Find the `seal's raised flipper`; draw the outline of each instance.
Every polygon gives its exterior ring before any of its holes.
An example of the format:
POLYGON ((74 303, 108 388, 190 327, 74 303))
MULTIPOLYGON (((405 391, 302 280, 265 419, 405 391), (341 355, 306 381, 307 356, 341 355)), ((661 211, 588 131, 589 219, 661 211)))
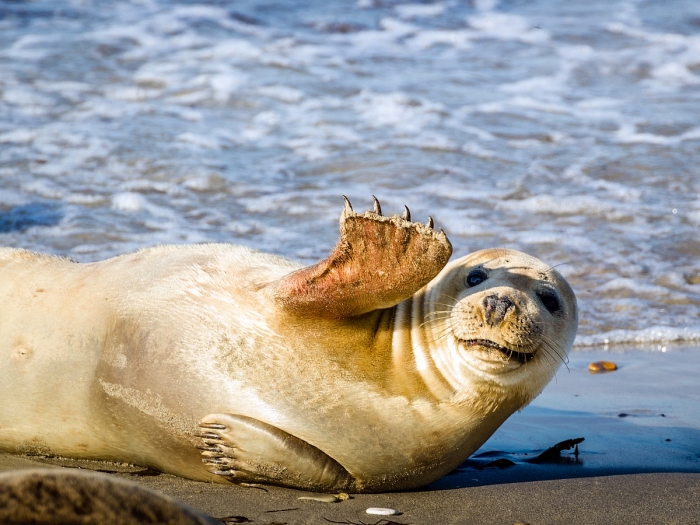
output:
POLYGON ((442 230, 436 233, 430 217, 426 225, 410 221, 410 212, 406 207, 403 216, 383 217, 378 201, 374 197, 374 210, 359 214, 353 211, 349 201, 345 198, 346 206, 340 218, 340 239, 332 253, 324 260, 315 265, 291 273, 279 282, 275 290, 276 301, 284 308, 296 314, 335 318, 351 317, 372 311, 391 307, 411 296, 440 272, 447 262, 452 252, 451 244, 442 230))
POLYGON ((336 461, 320 450, 304 441, 275 427, 250 417, 227 414, 211 414, 202 419, 199 425, 202 430, 198 435, 204 442, 198 447, 201 451, 202 461, 210 467, 210 472, 229 478, 233 483, 263 483, 290 486, 307 490, 327 491, 350 490, 355 486, 353 477, 336 461))

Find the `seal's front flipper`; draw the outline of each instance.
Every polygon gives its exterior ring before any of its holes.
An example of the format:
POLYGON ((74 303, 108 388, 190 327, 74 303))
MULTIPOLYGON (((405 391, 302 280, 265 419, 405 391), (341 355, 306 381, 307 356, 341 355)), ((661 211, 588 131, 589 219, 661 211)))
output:
POLYGON ((227 414, 212 414, 205 417, 199 425, 202 430, 198 435, 204 441, 198 447, 201 451, 203 462, 210 468, 210 472, 229 478, 233 483, 262 483, 288 486, 307 490, 326 491, 352 490, 356 482, 345 468, 322 451, 300 439, 277 428, 250 417, 227 414))
POLYGON ((279 282, 275 290, 276 301, 286 310, 296 314, 317 316, 336 319, 355 316, 372 311, 391 307, 411 296, 440 272, 447 262, 452 252, 452 247, 443 231, 435 232, 430 218, 427 225, 411 222, 408 207, 402 216, 385 217, 381 215, 380 203, 374 198, 374 210, 359 214, 354 212, 348 200, 340 219, 340 240, 329 257, 317 264, 291 273, 279 282))

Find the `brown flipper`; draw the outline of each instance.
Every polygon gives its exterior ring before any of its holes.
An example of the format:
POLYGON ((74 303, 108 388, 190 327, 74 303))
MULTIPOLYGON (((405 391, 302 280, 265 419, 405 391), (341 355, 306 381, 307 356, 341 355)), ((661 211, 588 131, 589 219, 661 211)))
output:
POLYGON ((265 483, 318 491, 359 491, 359 485, 342 465, 317 448, 298 438, 271 425, 250 417, 232 414, 209 414, 200 423, 201 432, 196 435, 202 439, 202 444, 198 446, 205 464, 210 472, 225 477, 235 483, 265 483))
POLYGON ((437 232, 432 229, 432 217, 426 225, 410 221, 410 212, 406 209, 403 216, 383 217, 375 197, 374 212, 354 213, 347 198, 345 208, 340 218, 340 239, 332 253, 324 260, 315 265, 291 273, 279 282, 275 291, 276 301, 286 310, 296 314, 338 319, 360 315, 372 311, 391 307, 411 296, 438 274, 448 261, 452 251, 451 245, 443 231, 437 232))

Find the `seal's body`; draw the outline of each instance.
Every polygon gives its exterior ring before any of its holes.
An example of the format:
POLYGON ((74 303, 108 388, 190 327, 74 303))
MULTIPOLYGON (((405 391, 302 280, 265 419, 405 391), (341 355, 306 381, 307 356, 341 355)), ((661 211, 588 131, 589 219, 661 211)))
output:
POLYGON ((15 249, 0 249, 0 448, 12 452, 50 453, 62 456, 130 462, 193 479, 277 484, 306 489, 363 492, 405 489, 428 483, 448 472, 479 447, 511 413, 528 403, 548 382, 572 344, 577 322, 574 295, 562 277, 539 261, 518 252, 499 250, 478 252, 445 266, 452 250, 444 234, 399 217, 384 218, 379 211, 355 214, 348 205, 341 219, 341 240, 331 256, 308 269, 281 258, 225 244, 158 247, 87 265, 15 249))

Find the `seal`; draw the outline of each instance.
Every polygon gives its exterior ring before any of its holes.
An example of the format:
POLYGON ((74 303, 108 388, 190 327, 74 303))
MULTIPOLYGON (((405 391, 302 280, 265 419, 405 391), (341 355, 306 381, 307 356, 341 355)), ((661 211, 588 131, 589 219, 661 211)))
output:
POLYGON ((74 469, 40 468, 0 473, 0 523, 7 525, 82 525, 104 524, 125 525, 220 525, 220 521, 211 518, 169 497, 127 481, 105 474, 74 469))
POLYGON ((468 457, 515 411, 529 403, 549 381, 570 350, 578 324, 575 295, 560 273, 537 259, 513 250, 494 249, 477 252, 447 264, 453 250, 444 232, 410 220, 408 207, 402 216, 384 216, 375 197, 373 211, 354 213, 348 200, 341 215, 339 243, 325 260, 309 267, 243 247, 224 244, 154 247, 95 263, 78 264, 67 259, 8 248, 0 249, 0 450, 128 462, 196 480, 221 482, 273 484, 315 491, 380 492, 414 488, 436 480, 468 457))

